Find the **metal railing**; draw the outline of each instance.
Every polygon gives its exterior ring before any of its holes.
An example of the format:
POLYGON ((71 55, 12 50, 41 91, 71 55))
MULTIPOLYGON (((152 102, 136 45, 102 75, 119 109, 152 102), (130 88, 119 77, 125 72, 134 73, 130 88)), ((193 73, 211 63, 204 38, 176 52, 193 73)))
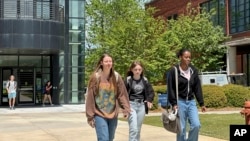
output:
POLYGON ((54 3, 49 1, 35 0, 0 0, 0 19, 34 19, 51 20, 63 22, 64 20, 64 7, 59 5, 58 3, 54 3))

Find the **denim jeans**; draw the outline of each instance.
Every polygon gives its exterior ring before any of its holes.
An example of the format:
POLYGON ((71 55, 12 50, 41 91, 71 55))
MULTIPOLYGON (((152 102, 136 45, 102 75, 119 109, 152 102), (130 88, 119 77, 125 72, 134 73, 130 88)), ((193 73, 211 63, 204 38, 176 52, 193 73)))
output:
POLYGON ((181 134, 177 134, 177 141, 198 141, 199 131, 201 125, 200 124, 199 118, 198 111, 195 100, 187 100, 179 99, 178 102, 178 110, 180 118, 181 132, 182 130, 181 134), (189 122, 190 126, 189 135, 188 133, 188 138, 186 138, 186 126, 187 121, 189 122))
POLYGON ((131 111, 128 121, 129 125, 129 141, 140 141, 140 134, 142 125, 145 115, 145 106, 143 102, 136 102, 130 101, 131 111))
POLYGON ((97 140, 100 141, 113 141, 118 120, 117 118, 109 119, 104 118, 99 116, 95 116, 95 128, 97 136, 97 140))

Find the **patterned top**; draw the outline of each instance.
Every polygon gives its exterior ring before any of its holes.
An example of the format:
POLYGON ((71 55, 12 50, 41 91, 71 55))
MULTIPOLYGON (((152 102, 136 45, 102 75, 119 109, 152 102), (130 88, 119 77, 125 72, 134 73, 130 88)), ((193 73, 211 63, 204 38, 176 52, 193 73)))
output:
POLYGON ((114 85, 110 86, 110 83, 104 83, 100 82, 99 87, 99 92, 95 99, 96 104, 99 110, 106 114, 110 114, 114 112, 115 106, 115 98, 114 85))

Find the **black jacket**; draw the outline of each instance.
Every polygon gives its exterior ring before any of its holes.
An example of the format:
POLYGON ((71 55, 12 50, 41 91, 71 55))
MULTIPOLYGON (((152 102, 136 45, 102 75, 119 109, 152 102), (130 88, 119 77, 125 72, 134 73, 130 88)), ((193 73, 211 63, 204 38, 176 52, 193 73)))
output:
MULTIPOLYGON (((154 91, 152 86, 148 81, 146 77, 143 77, 142 81, 143 81, 144 86, 145 90, 144 93, 145 91, 144 96, 145 100, 152 103, 152 102, 154 98, 154 91)), ((125 80, 124 82, 127 90, 128 91, 128 95, 129 93, 130 95, 131 87, 133 80, 131 76, 128 76, 125 80)))
MULTIPOLYGON (((174 66, 177 68, 178 76, 178 85, 179 99, 183 99, 186 100, 186 99, 190 100, 194 99, 195 96, 200 106, 204 106, 204 102, 203 97, 200 80, 199 78, 198 71, 194 66, 190 65, 190 72, 191 70, 190 76, 190 80, 187 79, 181 74, 180 73, 179 65, 174 66)), ((168 99, 170 103, 172 106, 177 105, 176 93, 175 69, 174 67, 170 69, 167 80, 168 90, 168 99)))

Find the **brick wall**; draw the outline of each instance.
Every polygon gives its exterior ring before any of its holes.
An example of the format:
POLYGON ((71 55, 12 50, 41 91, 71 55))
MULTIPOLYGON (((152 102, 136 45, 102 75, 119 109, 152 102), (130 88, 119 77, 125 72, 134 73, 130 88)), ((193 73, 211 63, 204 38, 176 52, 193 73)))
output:
POLYGON ((172 15, 177 14, 179 15, 184 13, 187 5, 190 1, 192 4, 192 6, 196 7, 200 5, 199 4, 206 1, 207 0, 155 0, 150 3, 146 5, 149 6, 151 6, 156 8, 157 10, 156 14, 155 12, 155 17, 162 16, 166 19, 167 17, 172 15))
MULTIPOLYGON (((190 2, 191 2, 193 7, 197 7, 198 6, 202 3, 207 1, 209 0, 154 0, 152 1, 145 6, 150 6, 154 7, 158 10, 155 14, 155 17, 161 16, 164 18, 162 19, 167 19, 167 17, 172 16, 175 14, 177 14, 179 15, 184 13, 186 8, 186 5, 190 2)), ((250 37, 250 31, 246 31, 244 32, 231 35, 232 37, 232 39, 246 37, 250 37)), ((228 21, 229 23, 228 16, 230 15, 226 14, 227 17, 225 18, 227 19, 226 24, 226 33, 228 36, 229 32, 229 26, 228 21)), ((228 0, 225 1, 226 6, 228 6, 228 0)))

